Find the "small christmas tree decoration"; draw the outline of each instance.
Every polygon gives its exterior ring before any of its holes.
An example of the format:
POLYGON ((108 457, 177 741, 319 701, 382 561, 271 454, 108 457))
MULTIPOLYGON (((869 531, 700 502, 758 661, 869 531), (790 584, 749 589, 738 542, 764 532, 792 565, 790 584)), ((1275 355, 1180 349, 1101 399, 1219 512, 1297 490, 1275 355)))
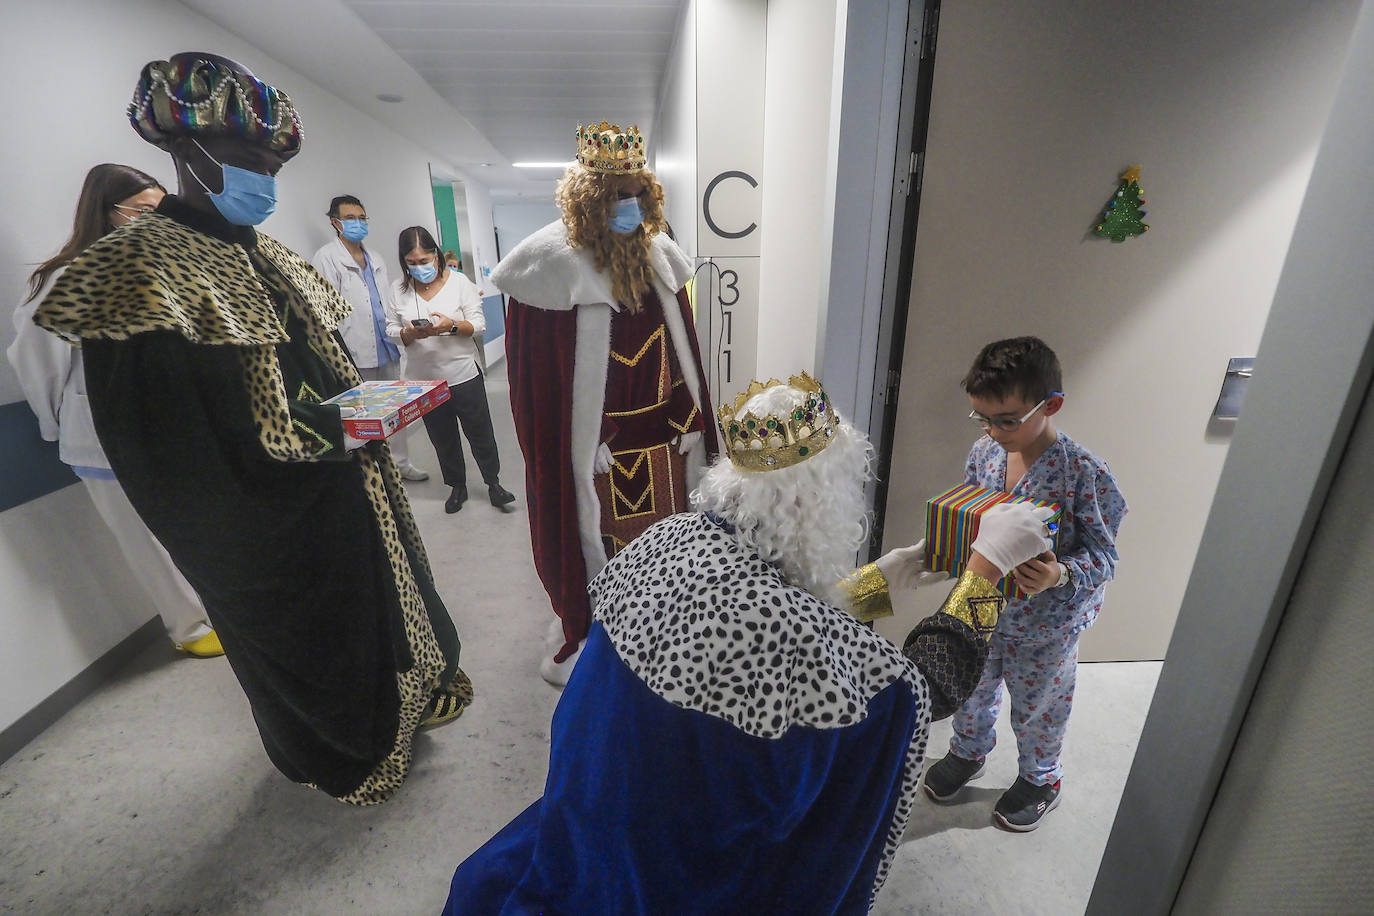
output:
POLYGON ((1108 238, 1115 242, 1124 242, 1128 237, 1142 234, 1150 228, 1142 220, 1146 213, 1140 206, 1146 202, 1139 185, 1140 166, 1130 166, 1120 175, 1120 184, 1114 197, 1107 204, 1100 220, 1093 230, 1096 235, 1108 238))

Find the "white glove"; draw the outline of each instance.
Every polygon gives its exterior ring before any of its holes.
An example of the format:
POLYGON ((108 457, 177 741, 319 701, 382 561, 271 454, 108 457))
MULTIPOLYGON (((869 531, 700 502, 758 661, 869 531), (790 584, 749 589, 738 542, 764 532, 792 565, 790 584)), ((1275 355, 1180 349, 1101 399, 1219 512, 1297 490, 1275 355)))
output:
POLYGON ((685 455, 702 439, 702 431, 693 431, 680 436, 677 445, 678 453, 685 455))
POLYGON ((949 579, 949 572, 934 572, 924 568, 925 541, 923 539, 908 547, 898 548, 883 555, 874 562, 888 583, 889 591, 907 590, 949 579))
POLYGON ((599 444, 596 454, 594 458, 593 469, 595 475, 605 474, 609 472, 614 462, 614 458, 608 446, 604 442, 599 444))
POLYGON ((1003 502, 993 506, 980 516, 978 532, 972 547, 1005 575, 1017 566, 1051 549, 1046 522, 1055 512, 1051 507, 1033 507, 1027 503, 1011 503, 1003 502))
MULTIPOLYGON (((344 447, 346 452, 352 452, 366 445, 369 440, 359 439, 352 436, 345 431, 344 434, 344 447)), ((360 412, 359 408, 348 406, 340 406, 340 413, 341 419, 351 417, 360 412)))

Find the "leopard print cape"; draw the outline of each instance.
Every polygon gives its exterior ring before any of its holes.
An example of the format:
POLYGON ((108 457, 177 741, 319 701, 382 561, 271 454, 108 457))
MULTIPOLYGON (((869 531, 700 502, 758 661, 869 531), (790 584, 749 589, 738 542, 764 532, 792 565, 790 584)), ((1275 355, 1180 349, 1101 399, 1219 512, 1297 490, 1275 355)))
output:
MULTIPOLYGON (((122 340, 153 331, 172 331, 197 344, 239 346, 244 390, 250 400, 262 448, 273 460, 309 462, 333 447, 294 425, 288 407, 288 396, 274 347, 289 340, 273 291, 304 319, 309 346, 341 383, 340 391, 361 381, 356 368, 334 332, 351 307, 305 260, 269 236, 258 233, 256 251, 202 233, 155 212, 99 239, 69 266, 37 309, 34 322, 78 346, 82 339, 122 340), (263 258, 275 271, 255 268, 253 257, 263 258)), ((472 684, 460 668, 449 686, 438 683, 447 664, 434 634, 414 575, 433 576, 399 471, 388 448, 367 447, 352 453, 362 470, 369 502, 382 532, 403 615, 404 631, 415 664, 396 675, 400 704, 398 733, 392 749, 360 786, 339 800, 358 806, 384 802, 402 784, 410 767, 412 738, 436 689, 471 700, 472 684), (416 559, 414 572, 405 549, 416 559)))

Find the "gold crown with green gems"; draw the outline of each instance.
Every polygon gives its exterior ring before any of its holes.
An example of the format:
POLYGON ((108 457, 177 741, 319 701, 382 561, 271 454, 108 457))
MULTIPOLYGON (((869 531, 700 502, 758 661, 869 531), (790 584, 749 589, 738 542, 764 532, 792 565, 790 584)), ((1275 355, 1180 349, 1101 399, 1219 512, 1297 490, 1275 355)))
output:
POLYGON ((624 174, 642 170, 646 163, 644 140, 637 125, 623 131, 620 126, 611 124, 603 120, 600 125, 578 126, 576 137, 578 142, 577 162, 590 171, 624 174))
POLYGON ((839 420, 821 384, 804 371, 790 378, 786 384, 806 393, 805 400, 783 415, 742 413, 746 401, 761 392, 784 383, 774 377, 765 384, 755 380, 737 396, 733 405, 722 406, 717 413, 719 426, 729 458, 740 469, 750 471, 770 471, 793 466, 822 451, 837 435, 839 420))

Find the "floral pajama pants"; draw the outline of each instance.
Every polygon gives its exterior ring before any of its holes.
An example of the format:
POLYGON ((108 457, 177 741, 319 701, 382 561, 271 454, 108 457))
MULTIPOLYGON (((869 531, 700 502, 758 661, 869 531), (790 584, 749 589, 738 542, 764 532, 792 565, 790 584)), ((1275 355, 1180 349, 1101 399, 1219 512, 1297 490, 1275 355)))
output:
POLYGON ((1035 641, 1011 641, 995 634, 990 642, 988 659, 981 680, 970 698, 951 718, 954 731, 950 746, 951 752, 964 759, 980 759, 989 755, 996 743, 995 725, 1001 707, 1003 682, 1011 699, 1010 719, 1017 741, 1020 774, 1036 786, 1056 782, 1062 777, 1061 754, 1075 686, 1078 654, 1078 633, 1035 641))

